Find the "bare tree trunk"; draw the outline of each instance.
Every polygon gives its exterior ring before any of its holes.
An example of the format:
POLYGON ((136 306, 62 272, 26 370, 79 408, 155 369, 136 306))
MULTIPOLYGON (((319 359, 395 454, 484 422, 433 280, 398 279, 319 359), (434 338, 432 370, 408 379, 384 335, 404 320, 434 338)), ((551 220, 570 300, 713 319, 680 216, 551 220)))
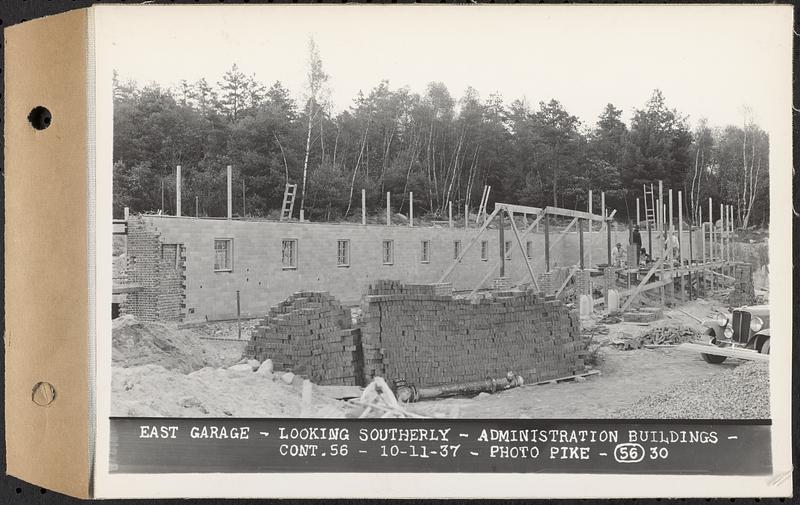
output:
MULTIPOLYGON (((304 204, 305 200, 307 177, 308 164, 310 151, 311 141, 311 136, 313 121, 313 115, 310 110, 309 113, 306 144, 304 160, 303 171, 301 195, 300 209, 302 210, 305 208, 304 204)), ((312 106, 313 109, 313 103, 312 106)))
POLYGON ((274 135, 276 142, 277 142, 281 152, 285 168, 285 170, 286 184, 289 184, 289 175, 288 166, 283 147, 278 137, 275 133, 272 134, 274 135))
POLYGON ((348 206, 345 213, 345 218, 348 214, 352 204, 352 200, 354 189, 354 183, 366 144, 366 140, 369 128, 369 121, 365 129, 359 156, 354 167, 350 190, 348 206))

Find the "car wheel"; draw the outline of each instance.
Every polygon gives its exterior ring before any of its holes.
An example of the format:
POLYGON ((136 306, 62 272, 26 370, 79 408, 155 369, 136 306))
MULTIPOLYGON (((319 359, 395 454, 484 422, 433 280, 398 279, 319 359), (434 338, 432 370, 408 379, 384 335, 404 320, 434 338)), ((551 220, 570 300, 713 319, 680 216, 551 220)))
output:
POLYGON ((762 345, 760 352, 762 354, 770 354, 770 340, 768 337, 762 345))
POLYGON ((727 358, 726 356, 722 356, 711 354, 701 353, 701 358, 708 363, 715 364, 719 364, 725 361, 727 358))

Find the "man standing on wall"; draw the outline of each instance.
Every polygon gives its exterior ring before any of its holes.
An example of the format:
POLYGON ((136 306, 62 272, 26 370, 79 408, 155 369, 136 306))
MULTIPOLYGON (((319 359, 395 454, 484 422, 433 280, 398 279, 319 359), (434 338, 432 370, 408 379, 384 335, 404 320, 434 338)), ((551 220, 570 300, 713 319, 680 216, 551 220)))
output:
POLYGON ((618 242, 615 247, 612 251, 612 266, 616 268, 622 268, 624 261, 625 252, 622 248, 622 244, 618 242))

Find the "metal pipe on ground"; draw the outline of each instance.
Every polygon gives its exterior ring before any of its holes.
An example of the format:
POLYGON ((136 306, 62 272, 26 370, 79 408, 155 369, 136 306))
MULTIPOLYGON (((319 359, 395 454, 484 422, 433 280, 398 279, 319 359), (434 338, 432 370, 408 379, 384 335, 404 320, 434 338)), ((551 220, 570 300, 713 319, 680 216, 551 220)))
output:
POLYGON ((486 392, 492 393, 521 386, 524 384, 524 379, 513 372, 508 372, 504 378, 488 378, 483 380, 441 385, 423 388, 408 384, 401 380, 395 381, 395 397, 401 402, 416 402, 422 400, 456 396, 461 396, 486 392))

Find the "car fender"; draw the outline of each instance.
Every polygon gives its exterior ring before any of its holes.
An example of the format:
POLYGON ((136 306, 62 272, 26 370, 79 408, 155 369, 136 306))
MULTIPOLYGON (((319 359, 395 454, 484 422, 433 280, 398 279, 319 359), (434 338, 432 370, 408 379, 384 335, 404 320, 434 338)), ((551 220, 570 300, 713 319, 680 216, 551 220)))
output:
POLYGON ((759 331, 759 332, 752 336, 748 342, 747 347, 749 347, 760 351, 763 344, 766 340, 770 338, 770 329, 767 328, 759 331))
POLYGON ((713 331, 715 338, 720 339, 724 338, 724 327, 719 324, 713 320, 707 320, 703 322, 704 327, 708 330, 709 329, 713 331))

